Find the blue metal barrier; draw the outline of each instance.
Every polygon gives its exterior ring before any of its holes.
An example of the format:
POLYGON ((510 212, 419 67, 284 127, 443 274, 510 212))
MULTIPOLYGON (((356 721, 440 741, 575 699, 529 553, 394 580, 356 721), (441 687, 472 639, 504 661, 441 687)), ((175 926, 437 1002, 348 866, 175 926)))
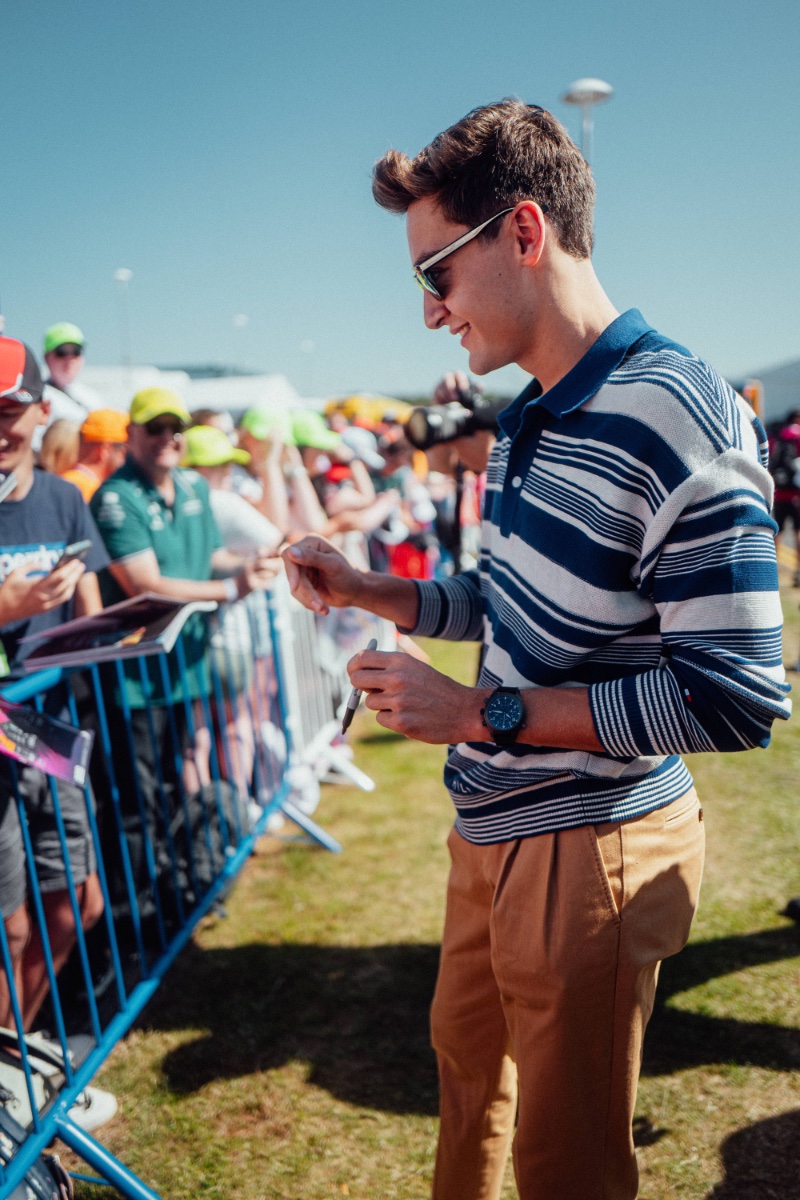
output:
POLYGON ((287 710, 286 661, 281 651, 274 594, 251 596, 239 616, 239 642, 215 613, 211 618, 211 651, 191 661, 182 635, 171 653, 92 666, 71 675, 49 669, 4 687, 5 699, 32 703, 41 712, 63 699, 72 725, 94 728, 95 738, 89 781, 82 790, 89 838, 94 848, 103 912, 93 929, 83 929, 80 890, 83 882, 74 878, 64 817, 65 787, 47 776, 75 934, 68 984, 59 977, 47 928, 46 906, 37 869, 22 780, 31 769, 8 766, 27 864, 29 920, 41 936, 55 1044, 61 1055, 63 1080, 42 1104, 36 1045, 25 1037, 25 1009, 14 983, 14 965, 4 922, 0 920, 0 966, 10 987, 10 1025, 18 1049, 20 1102, 29 1114, 25 1140, 0 1171, 0 1200, 10 1195, 56 1135, 125 1196, 140 1200, 159 1198, 72 1119, 70 1110, 116 1044, 130 1029, 193 932, 243 866, 273 812, 282 810, 323 846, 336 852, 342 847, 292 802, 289 774, 297 716, 287 710), (89 1035, 91 1048, 81 1061, 72 1061, 68 1038, 77 1033, 89 1035), (207 747, 207 761, 200 761, 197 749, 207 747))

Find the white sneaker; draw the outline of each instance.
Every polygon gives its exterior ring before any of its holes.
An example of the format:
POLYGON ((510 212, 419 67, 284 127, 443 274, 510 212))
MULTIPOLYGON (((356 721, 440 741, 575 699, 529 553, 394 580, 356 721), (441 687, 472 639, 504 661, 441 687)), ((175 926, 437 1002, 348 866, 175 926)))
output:
POLYGON ((72 1107, 68 1111, 68 1116, 72 1121, 86 1132, 91 1132, 105 1124, 115 1115, 118 1109, 118 1104, 114 1094, 99 1088, 88 1086, 80 1093, 72 1107))

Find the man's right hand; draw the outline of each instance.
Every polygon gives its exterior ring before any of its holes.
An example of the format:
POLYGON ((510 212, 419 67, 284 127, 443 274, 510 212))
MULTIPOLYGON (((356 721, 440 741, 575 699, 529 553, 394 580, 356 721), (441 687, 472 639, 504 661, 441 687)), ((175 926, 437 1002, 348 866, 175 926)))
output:
POLYGON ((296 599, 310 610, 325 615, 331 607, 346 607, 357 603, 357 597, 362 581, 362 573, 356 570, 339 550, 325 539, 317 535, 310 535, 283 550, 283 557, 291 590, 296 599))
POLYGON ((85 570, 85 564, 78 560, 73 560, 45 575, 31 573, 40 569, 27 564, 19 567, 9 573, 0 587, 0 626, 47 612, 72 599, 78 583, 85 570))

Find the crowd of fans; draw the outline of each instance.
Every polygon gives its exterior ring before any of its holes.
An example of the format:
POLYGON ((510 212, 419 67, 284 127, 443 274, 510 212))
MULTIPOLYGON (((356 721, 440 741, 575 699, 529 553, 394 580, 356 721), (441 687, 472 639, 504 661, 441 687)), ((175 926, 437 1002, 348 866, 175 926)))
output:
MULTIPOLYGON (((247 660, 249 632, 235 616, 241 599, 268 586, 281 569, 280 547, 312 530, 341 545, 354 563, 421 579, 458 570, 476 559, 481 461, 474 473, 457 470, 453 446, 440 446, 426 458, 404 436, 405 405, 332 405, 328 413, 251 408, 234 421, 228 411, 189 410, 180 394, 157 386, 135 394, 127 414, 103 406, 102 399, 78 382, 86 343, 79 327, 65 321, 49 329, 44 338, 45 379, 28 345, 0 336, 0 473, 9 488, 0 507, 0 676, 17 676, 32 643, 24 641, 76 616, 89 616, 125 598, 153 592, 183 601, 217 601, 224 648, 247 660), (64 549, 84 542, 83 554, 61 562, 64 549)), ((62 970, 76 942, 75 921, 53 803, 46 777, 32 767, 14 767, 0 755, 0 903, 24 1029, 35 1029, 49 988, 43 939, 30 910, 24 849, 14 798, 15 782, 25 803, 54 970, 62 970)), ((177 681, 161 705, 150 704, 137 665, 124 664, 126 703, 108 706, 110 745, 132 745, 136 771, 118 771, 123 828, 134 883, 144 891, 147 871, 145 833, 156 846, 164 836, 164 795, 172 811, 178 810, 178 792, 194 796, 209 784, 209 730, 191 719, 177 681), (180 744, 180 768, 172 751, 176 735, 180 744)), ((102 916, 103 904, 84 792, 59 782, 58 795, 82 927, 88 931, 102 916)), ((229 734, 240 747, 231 783, 247 790, 253 763, 254 725, 228 713, 229 734)), ((88 1087, 71 1115, 88 1130, 100 1126, 116 1111, 113 1095, 88 1087)), ((183 644, 190 670, 208 655, 207 625, 201 621, 185 626, 183 644)), ((102 846, 112 899, 122 875, 111 838, 102 846)), ((0 1027, 13 1027, 12 1000, 4 972, 0 971, 0 1027)), ((56 687, 45 700, 49 715, 69 719, 65 692, 56 687)), ((443 380, 437 398, 453 400, 464 380, 443 380)), ((102 780, 92 776, 103 835, 102 780)))
MULTIPOLYGON (((22 639, 126 598, 153 592, 182 601, 217 601, 224 663, 241 662, 243 679, 253 668, 250 635, 238 602, 269 585, 281 568, 280 548, 310 531, 332 538, 355 564, 403 576, 431 579, 476 563, 483 474, 494 435, 490 427, 418 452, 405 434, 406 404, 349 399, 319 411, 255 407, 237 416, 206 408, 191 412, 178 392, 155 386, 134 395, 127 414, 104 406, 101 398, 79 383, 85 342, 79 327, 62 321, 44 337, 45 380, 30 348, 15 339, 0 337, 0 475, 13 482, 0 506, 0 675, 18 675, 30 643, 22 639), (83 556, 59 562, 67 545, 89 543, 83 556)), ((25 857, 14 800, 13 769, 26 806, 54 969, 58 973, 69 957, 77 937, 53 806, 44 775, 29 767, 15 769, 0 755, 0 904, 24 1027, 34 1028, 49 988, 43 944, 28 904, 25 857)), ((109 707, 111 745, 131 741, 136 773, 120 772, 121 810, 133 877, 138 887, 146 877, 144 831, 155 844, 164 834, 164 793, 176 810, 179 787, 191 796, 209 785, 209 733, 202 720, 190 721, 177 683, 160 707, 149 704, 138 670, 125 666, 126 705, 109 707), (179 737, 181 778, 169 743, 179 737)), ((83 928, 92 928, 104 910, 83 790, 58 784, 71 868, 83 928)), ((800 562, 800 413, 791 413, 771 430, 770 466, 776 487, 774 515, 780 530, 791 525, 800 562)), ((230 782, 241 791, 249 790, 257 732, 241 712, 224 715, 228 735, 239 747, 230 782)), ((112 1095, 89 1087, 71 1115, 90 1130, 107 1120, 117 1106, 112 1095)), ((209 651, 206 625, 199 621, 185 629, 184 644, 189 666, 202 664, 209 651)), ((448 375, 436 388, 434 403, 450 404, 466 395, 467 379, 448 375)), ((10 990, 0 970, 0 1028, 13 1025, 10 990)), ((51 715, 66 717, 64 695, 56 688, 46 699, 51 715)), ((110 844, 108 866, 113 896, 115 848, 110 844)))

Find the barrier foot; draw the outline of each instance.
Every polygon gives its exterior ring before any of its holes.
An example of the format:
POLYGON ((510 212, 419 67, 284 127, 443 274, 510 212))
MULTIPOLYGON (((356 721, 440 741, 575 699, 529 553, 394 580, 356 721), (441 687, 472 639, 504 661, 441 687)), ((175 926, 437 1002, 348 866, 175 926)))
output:
POLYGON ((57 1135, 63 1142, 123 1195, 131 1200, 160 1200, 159 1196, 151 1190, 96 1140, 66 1117, 56 1117, 55 1124, 57 1135))
POLYGON ((284 799, 279 806, 281 811, 324 848, 334 853, 342 853, 342 846, 320 826, 288 799, 284 799))
MULTIPOLYGON (((333 771, 351 782, 364 791, 370 792, 375 789, 375 782, 364 772, 354 765, 350 758, 336 747, 330 746, 322 757, 328 771, 333 771)), ((329 779, 327 775, 322 777, 324 782, 342 782, 338 779, 329 779)))

